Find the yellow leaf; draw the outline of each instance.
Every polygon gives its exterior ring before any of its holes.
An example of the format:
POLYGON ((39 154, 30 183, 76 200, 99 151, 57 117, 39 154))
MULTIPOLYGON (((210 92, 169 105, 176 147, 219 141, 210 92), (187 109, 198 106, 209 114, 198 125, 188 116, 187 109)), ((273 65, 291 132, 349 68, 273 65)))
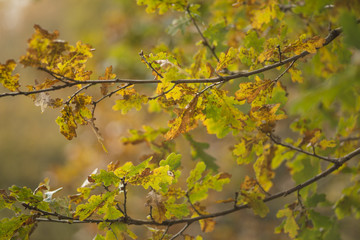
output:
POLYGON ((274 85, 274 82, 270 80, 261 80, 257 75, 255 78, 255 82, 251 82, 241 83, 240 82, 239 89, 235 94, 236 98, 236 100, 241 101, 246 99, 248 103, 252 102, 257 98, 260 93, 265 93, 264 89, 266 91, 269 87, 270 89, 269 93, 274 85))
POLYGON ((16 62, 13 60, 6 60, 8 61, 4 64, 0 64, 0 83, 6 88, 13 92, 14 91, 16 91, 20 86, 19 82, 18 84, 19 78, 19 74, 12 75, 12 73, 14 70, 16 66, 16 62))
POLYGON ((337 145, 336 142, 334 140, 321 140, 319 144, 322 149, 331 148, 337 147, 335 146, 337 145))
POLYGON ((291 80, 294 82, 303 83, 303 77, 301 76, 302 72, 300 70, 292 68, 291 69, 290 67, 289 72, 291 76, 291 80))
POLYGON ((199 221, 201 228, 202 231, 205 232, 212 232, 214 229, 216 222, 211 218, 207 218, 209 219, 203 219, 199 221))
POLYGON ((175 119, 171 121, 169 125, 170 125, 171 129, 165 134, 165 139, 167 140, 171 140, 178 136, 180 134, 185 133, 191 130, 197 126, 197 121, 194 117, 196 113, 196 108, 198 100, 198 95, 196 95, 186 107, 178 114, 178 118, 175 119))

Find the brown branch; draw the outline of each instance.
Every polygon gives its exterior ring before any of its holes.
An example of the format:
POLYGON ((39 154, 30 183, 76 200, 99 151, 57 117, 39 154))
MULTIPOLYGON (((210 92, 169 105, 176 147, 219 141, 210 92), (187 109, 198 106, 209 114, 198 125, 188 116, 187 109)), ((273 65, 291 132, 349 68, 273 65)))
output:
MULTIPOLYGON (((276 63, 262 67, 262 68, 251 71, 243 71, 225 76, 219 76, 214 78, 196 79, 180 79, 171 81, 171 83, 179 84, 182 83, 209 83, 226 82, 238 78, 247 77, 267 71, 278 67, 297 60, 311 54, 305 50, 304 52, 276 63)), ((99 80, 86 80, 82 81, 71 79, 73 81, 62 85, 54 86, 50 88, 44 89, 25 92, 21 91, 17 92, 12 92, 4 93, 0 94, 0 98, 2 97, 22 95, 28 95, 35 94, 43 92, 54 91, 65 88, 74 86, 78 84, 91 84, 93 85, 107 83, 125 83, 133 85, 134 84, 157 84, 162 82, 158 80, 142 79, 143 80, 132 79, 121 79, 99 80)), ((342 30, 341 28, 337 28, 332 30, 325 39, 325 42, 322 47, 326 46, 341 34, 342 30)), ((67 80, 71 80, 68 77, 67 80)), ((47 72, 50 70, 46 70, 47 72)))
POLYGON ((186 7, 186 12, 187 12, 190 18, 198 33, 201 36, 203 45, 207 47, 211 52, 214 57, 216 58, 217 62, 219 62, 219 59, 216 53, 215 52, 215 48, 209 44, 208 40, 205 38, 196 21, 190 10, 190 5, 188 5, 187 9, 186 7))
MULTIPOLYGON (((67 216, 66 219, 58 219, 40 218, 36 218, 36 221, 41 222, 47 222, 70 223, 95 223, 97 224, 103 222, 121 222, 125 223, 129 225, 145 225, 166 226, 170 226, 182 223, 186 223, 190 224, 197 221, 205 219, 218 217, 226 215, 244 209, 251 208, 247 203, 242 205, 236 205, 230 209, 214 213, 200 216, 192 218, 187 218, 175 220, 167 220, 160 223, 154 221, 133 219, 129 217, 125 219, 125 218, 114 220, 87 219, 82 221, 75 219, 69 219, 67 216)), ((360 148, 358 148, 350 153, 342 157, 337 159, 337 163, 332 166, 324 171, 306 181, 291 188, 277 193, 265 198, 263 201, 268 202, 274 200, 278 198, 283 197, 300 190, 314 183, 327 176, 333 172, 337 170, 345 163, 354 157, 360 154, 360 148)))
POLYGON ((336 165, 337 163, 338 165, 338 159, 334 158, 326 157, 316 154, 316 152, 315 151, 311 152, 309 152, 300 148, 289 144, 283 143, 279 140, 279 138, 271 134, 267 134, 271 141, 278 145, 282 146, 295 151, 306 154, 307 155, 318 158, 322 160, 330 162, 336 165))

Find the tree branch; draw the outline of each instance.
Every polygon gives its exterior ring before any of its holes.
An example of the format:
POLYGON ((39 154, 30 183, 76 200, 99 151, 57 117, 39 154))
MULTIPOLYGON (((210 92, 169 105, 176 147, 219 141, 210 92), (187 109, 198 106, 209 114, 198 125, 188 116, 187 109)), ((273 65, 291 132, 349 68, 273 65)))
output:
POLYGON ((330 162, 334 164, 338 164, 338 159, 334 158, 327 157, 321 156, 315 153, 315 151, 311 152, 313 153, 304 150, 295 146, 289 144, 283 143, 279 140, 279 138, 274 136, 271 134, 267 134, 271 141, 278 145, 285 147, 298 152, 303 153, 310 156, 318 158, 322 160, 330 162))
POLYGON ((216 58, 217 62, 219 62, 219 59, 216 53, 215 52, 215 48, 209 44, 208 40, 205 38, 196 21, 190 10, 190 5, 188 5, 187 9, 186 7, 186 12, 187 12, 190 18, 198 33, 201 36, 203 45, 207 47, 211 52, 214 57, 216 58))
MULTIPOLYGON (((131 217, 114 220, 86 219, 82 221, 75 219, 70 218, 65 216, 64 219, 36 218, 36 221, 41 222, 47 222, 70 223, 94 223, 98 224, 102 222, 123 222, 129 225, 145 225, 166 226, 170 226, 183 223, 187 223, 188 225, 194 222, 205 219, 218 217, 230 214, 231 213, 239 211, 250 207, 247 203, 242 205, 235 205, 233 208, 226 210, 210 214, 202 215, 197 217, 191 218, 186 218, 174 220, 167 220, 160 223, 151 220, 143 220, 129 218, 131 217)), ((354 157, 360 154, 360 147, 352 152, 342 157, 337 159, 337 163, 332 166, 324 171, 302 183, 295 186, 291 188, 277 193, 267 197, 262 201, 267 202, 274 200, 278 198, 283 197, 300 190, 321 179, 327 176, 333 172, 337 170, 345 163, 354 157)), ((58 217, 58 215, 49 213, 45 215, 50 215, 58 217)), ((188 226, 186 225, 185 230, 188 226)))
MULTIPOLYGON (((251 71, 243 71, 225 76, 220 76, 212 78, 198 79, 180 79, 171 81, 171 83, 179 84, 182 83, 209 83, 226 82, 238 78, 247 77, 267 71, 297 60, 311 54, 305 50, 304 52, 276 63, 262 67, 262 68, 251 71)), ((22 95, 29 95, 44 92, 54 91, 69 87, 72 87, 78 84, 91 84, 93 85, 107 83, 125 83, 133 85, 134 84, 157 84, 162 82, 159 80, 144 79, 140 80, 136 79, 120 79, 98 80, 86 80, 82 81, 67 78, 65 78, 71 82, 61 85, 54 86, 49 88, 31 91, 25 92, 21 91, 17 92, 9 92, 0 94, 0 98, 2 97, 22 95)), ((322 47, 326 46, 341 34, 342 30, 341 28, 337 28, 332 30, 325 39, 325 42, 322 47)), ((41 68, 40 70, 47 72, 50 74, 56 74, 46 69, 41 68)), ((56 78, 59 79, 59 77, 56 78)))

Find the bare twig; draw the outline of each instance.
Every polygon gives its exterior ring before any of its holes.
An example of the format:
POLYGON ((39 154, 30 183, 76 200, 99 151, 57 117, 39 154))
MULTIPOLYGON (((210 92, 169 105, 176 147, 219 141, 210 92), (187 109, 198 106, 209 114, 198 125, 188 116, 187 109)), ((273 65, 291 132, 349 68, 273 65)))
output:
POLYGON ((303 153, 307 155, 315 157, 325 161, 326 161, 336 164, 334 165, 338 164, 338 159, 334 158, 326 157, 316 154, 315 151, 312 153, 304 150, 300 148, 289 144, 283 143, 279 140, 279 138, 274 136, 271 134, 267 134, 271 141, 272 141, 276 144, 290 149, 298 152, 303 153))
MULTIPOLYGON (((63 219, 36 218, 36 221, 41 222, 47 222, 70 223, 96 223, 98 224, 102 222, 123 222, 129 225, 145 225, 166 226, 170 226, 183 223, 187 223, 186 228, 179 232, 177 236, 181 234, 191 223, 204 219, 213 218, 226 215, 251 207, 247 204, 237 205, 230 209, 213 213, 191 218, 186 218, 174 220, 167 220, 160 223, 154 221, 133 219, 128 216, 127 218, 112 220, 90 219, 86 219, 82 221, 69 217, 63 216, 63 219)), ((360 154, 360 147, 350 153, 342 157, 337 159, 338 164, 335 164, 329 168, 325 170, 313 177, 304 182, 286 190, 277 193, 265 198, 263 201, 267 202, 283 197, 287 196, 292 193, 296 192, 314 183, 327 176, 333 172, 337 170, 345 163, 350 160, 354 157, 360 154)), ((39 210, 41 212, 45 212, 44 216, 45 215, 50 215, 58 217, 58 214, 53 213, 49 213, 45 211, 39 210)))
POLYGON ((271 194, 265 190, 257 180, 256 179, 256 183, 259 187, 262 192, 266 194, 264 195, 271 196, 271 194))
POLYGON ((69 217, 55 212, 50 212, 43 210, 40 209, 36 207, 26 203, 22 203, 23 206, 27 209, 33 210, 41 213, 43 217, 44 216, 53 216, 57 218, 59 220, 74 220, 74 218, 73 217, 69 217))
POLYGON ((111 92, 103 96, 99 99, 95 101, 92 102, 93 107, 92 112, 92 116, 94 117, 95 110, 98 103, 102 101, 106 98, 109 97, 109 98, 114 94, 121 90, 126 88, 132 85, 132 84, 128 83, 130 84, 127 84, 119 88, 118 88, 111 92))
POLYGON ((178 84, 174 84, 171 88, 165 91, 160 94, 153 97, 150 97, 147 99, 152 100, 153 100, 165 95, 174 89, 177 85, 178 84))
POLYGON ((287 72, 288 72, 289 69, 293 66, 296 61, 295 59, 294 61, 292 61, 290 65, 277 77, 275 78, 277 79, 274 79, 275 84, 277 82, 278 82, 279 79, 287 72))
POLYGON ((161 240, 165 237, 170 227, 170 225, 168 225, 165 230, 160 239, 161 240))
POLYGON ((200 216, 204 215, 198 211, 195 207, 191 201, 189 196, 189 192, 186 192, 186 196, 190 205, 195 212, 200 216))
POLYGON ((122 179, 121 177, 121 182, 123 186, 124 197, 124 201, 123 205, 124 217, 126 221, 129 217, 127 214, 127 190, 126 188, 127 182, 125 182, 125 177, 123 177, 122 179))
POLYGON ((177 233, 170 238, 170 240, 172 240, 176 238, 182 234, 191 224, 193 222, 188 222, 190 223, 186 223, 186 225, 177 233))
POLYGON ((347 138, 343 138, 339 139, 339 142, 356 141, 360 140, 360 137, 349 137, 347 138))
POLYGON ((203 45, 207 47, 211 52, 214 57, 216 58, 217 62, 219 62, 219 59, 216 53, 215 52, 215 48, 212 46, 210 44, 206 38, 205 38, 196 21, 190 10, 190 6, 189 4, 186 10, 186 11, 188 14, 199 35, 201 36, 203 45))
POLYGON ((141 49, 141 52, 139 54, 140 56, 151 69, 161 78, 163 78, 163 76, 153 67, 151 63, 148 62, 144 55, 143 51, 141 49))
POLYGON ((86 85, 75 92, 65 103, 65 104, 69 104, 73 98, 77 95, 82 91, 85 90, 91 86, 93 84, 88 84, 86 85))
MULTIPOLYGON (((116 208, 124 215, 125 215, 124 211, 123 211, 118 203, 116 203, 116 208)), ((108 192, 111 192, 108 187, 103 184, 104 189, 108 192)))
MULTIPOLYGON (((209 83, 226 82, 231 80, 250 76, 271 70, 278 67, 297 60, 311 54, 307 51, 304 52, 276 63, 268 65, 256 70, 250 71, 242 71, 225 76, 218 76, 213 78, 197 79, 180 79, 171 81, 171 83, 179 84, 182 83, 209 83)), ((66 78, 68 80, 72 82, 61 85, 53 86, 49 88, 25 92, 21 91, 17 92, 9 92, 0 94, 0 98, 2 97, 22 95, 29 95, 44 92, 54 91, 59 90, 65 88, 74 86, 78 84, 91 84, 93 85, 107 83, 117 83, 138 84, 157 84, 162 82, 159 80, 155 80, 145 79, 141 80, 133 79, 120 79, 98 80, 86 80, 82 81, 66 78)), ((341 34, 342 30, 341 28, 336 28, 331 31, 325 39, 325 42, 322 47, 326 46, 341 34)), ((50 72, 47 69, 46 72, 50 72)))

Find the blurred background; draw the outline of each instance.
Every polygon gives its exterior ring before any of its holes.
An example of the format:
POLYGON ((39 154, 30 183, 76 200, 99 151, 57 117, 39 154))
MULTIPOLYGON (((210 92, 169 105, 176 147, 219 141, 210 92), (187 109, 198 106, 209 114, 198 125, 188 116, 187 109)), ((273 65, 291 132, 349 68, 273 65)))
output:
MULTIPOLYGON (((49 178, 51 189, 64 188, 58 195, 74 194, 76 190, 95 168, 104 168, 112 161, 140 163, 143 156, 152 152, 145 144, 131 146, 122 144, 121 138, 128 135, 128 129, 139 129, 145 124, 155 128, 167 126, 167 120, 160 114, 150 114, 145 111, 133 112, 125 116, 111 110, 114 100, 113 98, 100 103, 96 111, 96 122, 104 138, 108 154, 103 151, 90 127, 78 127, 78 137, 69 142, 60 133, 55 121, 60 111, 47 108, 43 114, 38 106, 37 108, 29 97, 20 96, 0 98, 0 189, 6 189, 12 185, 25 186, 35 189, 44 178, 49 178)), ((37 24, 50 32, 56 30, 60 31, 60 38, 74 44, 79 40, 93 46, 96 50, 93 57, 86 66, 94 72, 93 79, 103 74, 106 67, 112 65, 114 74, 122 78, 152 78, 151 73, 141 62, 138 53, 142 50, 148 54, 153 48, 170 47, 180 44, 184 53, 195 53, 194 43, 200 40, 192 28, 188 28, 184 35, 169 36, 166 30, 175 17, 177 13, 161 16, 145 13, 145 8, 137 6, 135 1, 125 0, 64 0, 60 1, 48 0, 0 0, 0 62, 4 63, 8 59, 17 59, 26 52, 27 42, 33 32, 33 25, 37 24)), ((248 210, 216 219, 218 225, 211 234, 202 234, 205 239, 289 239, 286 235, 273 235, 274 228, 282 222, 274 216, 284 202, 291 202, 295 198, 290 197, 269 203, 271 214, 265 219, 261 219, 248 210)), ((217 139, 213 136, 205 135, 201 129, 193 133, 197 141, 210 143, 211 147, 207 152, 216 158, 221 171, 228 171, 233 175, 232 182, 221 194, 212 193, 208 203, 221 199, 233 197, 233 193, 247 170, 238 166, 232 159, 231 152, 227 147, 233 142, 232 138, 217 139)), ((72 239, 76 240, 91 239, 97 234, 97 227, 92 225, 41 223, 31 239, 72 239)), ((130 190, 129 197, 132 203, 131 214, 139 218, 144 218, 149 210, 144 206, 146 193, 137 189, 130 190)), ((189 146, 181 136, 176 142, 183 155, 184 174, 197 163, 191 160, 189 146)), ((22 86, 33 83, 35 79, 43 77, 42 73, 18 67, 17 71, 21 74, 22 86)), ((294 184, 288 178, 287 173, 281 167, 278 171, 283 175, 277 178, 273 192, 279 191, 294 184)), ((356 220, 343 223, 344 228, 349 230, 344 232, 344 239, 349 239, 360 234, 356 220)), ((148 238, 145 227, 130 227, 142 239, 148 238)), ((342 180, 329 178, 322 181, 320 185, 331 185, 333 189, 342 180)), ((198 224, 194 224, 186 233, 195 234, 200 231, 198 224)), ((216 211, 223 207, 218 205, 207 211, 216 211)), ((10 216, 5 210, 0 212, 0 216, 10 216)), ((145 87, 144 91, 154 89, 150 85, 145 87)), ((334 197, 338 197, 340 192, 334 190, 334 197)), ((1 92, 7 91, 0 86, 1 92)))

